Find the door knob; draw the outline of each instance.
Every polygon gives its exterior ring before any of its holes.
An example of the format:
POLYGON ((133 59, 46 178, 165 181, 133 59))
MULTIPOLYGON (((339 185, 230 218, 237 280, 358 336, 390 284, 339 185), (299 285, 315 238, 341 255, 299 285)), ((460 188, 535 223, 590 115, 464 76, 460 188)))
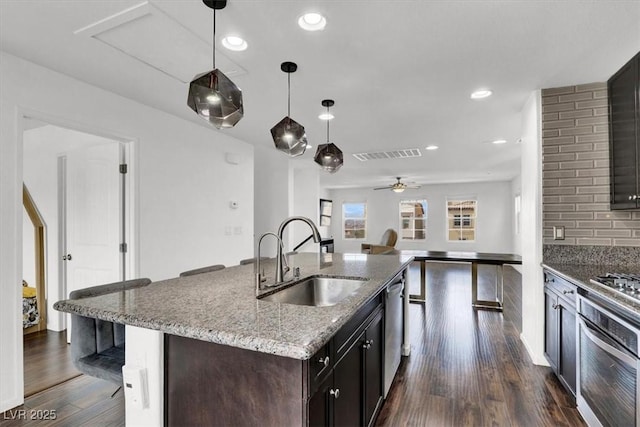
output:
POLYGON ((330 395, 335 396, 333 397, 337 399, 339 396, 340 390, 338 389, 331 389, 330 391, 330 395))
POLYGON ((66 261, 70 261, 72 260, 72 256, 71 254, 67 254, 62 257, 62 260, 66 261))

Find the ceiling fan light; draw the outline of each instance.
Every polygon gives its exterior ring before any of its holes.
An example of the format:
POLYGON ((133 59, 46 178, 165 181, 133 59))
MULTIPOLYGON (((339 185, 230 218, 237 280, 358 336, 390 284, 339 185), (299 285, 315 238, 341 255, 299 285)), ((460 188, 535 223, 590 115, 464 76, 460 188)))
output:
POLYGON ((343 153, 334 143, 329 143, 325 144, 322 144, 318 146, 316 153, 313 160, 325 170, 331 173, 337 172, 342 166, 344 162, 343 157, 343 153))
POLYGON ((217 69, 195 76, 189 87, 187 103, 189 107, 201 117, 209 122, 219 129, 224 128, 230 128, 236 125, 243 116, 243 109, 242 92, 235 84, 218 69, 217 69))
POLYGON ((304 127, 288 116, 284 118, 271 129, 271 134, 276 148, 292 157, 295 157, 304 154, 307 147, 307 139, 304 127))
POLYGON ((401 193, 405 191, 405 188, 403 187, 396 187, 392 188, 392 191, 396 193, 401 193))

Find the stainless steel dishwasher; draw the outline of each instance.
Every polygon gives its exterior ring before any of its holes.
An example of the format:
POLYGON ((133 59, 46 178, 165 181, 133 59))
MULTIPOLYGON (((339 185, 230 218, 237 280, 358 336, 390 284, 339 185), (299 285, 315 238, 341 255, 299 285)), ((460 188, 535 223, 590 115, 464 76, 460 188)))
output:
POLYGON ((405 272, 403 272, 387 286, 385 294, 385 360, 384 383, 384 396, 386 398, 400 363, 401 359, 401 351, 403 340, 403 292, 405 284, 405 272))

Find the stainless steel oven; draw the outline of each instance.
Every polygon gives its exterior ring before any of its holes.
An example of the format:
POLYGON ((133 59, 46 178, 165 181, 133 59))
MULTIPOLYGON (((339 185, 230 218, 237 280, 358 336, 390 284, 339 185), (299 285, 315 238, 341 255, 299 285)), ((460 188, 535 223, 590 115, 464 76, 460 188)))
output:
POLYGON ((618 426, 640 427, 640 382, 638 376, 640 370, 639 347, 640 325, 629 319, 624 319, 605 307, 602 302, 580 295, 579 300, 578 332, 579 344, 579 368, 577 390, 578 409, 589 426, 618 426))

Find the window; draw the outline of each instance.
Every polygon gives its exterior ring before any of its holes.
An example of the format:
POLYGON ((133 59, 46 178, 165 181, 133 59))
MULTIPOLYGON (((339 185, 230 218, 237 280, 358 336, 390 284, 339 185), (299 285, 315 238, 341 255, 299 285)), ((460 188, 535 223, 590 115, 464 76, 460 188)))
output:
POLYGON ((362 202, 360 203, 343 203, 343 215, 344 239, 362 239, 366 238, 366 203, 362 202))
POLYGON ((448 229, 448 241, 475 241, 475 237, 476 229, 475 225, 477 208, 477 200, 447 200, 447 207, 448 229))
POLYGON ((427 200, 405 200, 400 202, 399 208, 400 218, 400 236, 401 240, 426 240, 427 200))

